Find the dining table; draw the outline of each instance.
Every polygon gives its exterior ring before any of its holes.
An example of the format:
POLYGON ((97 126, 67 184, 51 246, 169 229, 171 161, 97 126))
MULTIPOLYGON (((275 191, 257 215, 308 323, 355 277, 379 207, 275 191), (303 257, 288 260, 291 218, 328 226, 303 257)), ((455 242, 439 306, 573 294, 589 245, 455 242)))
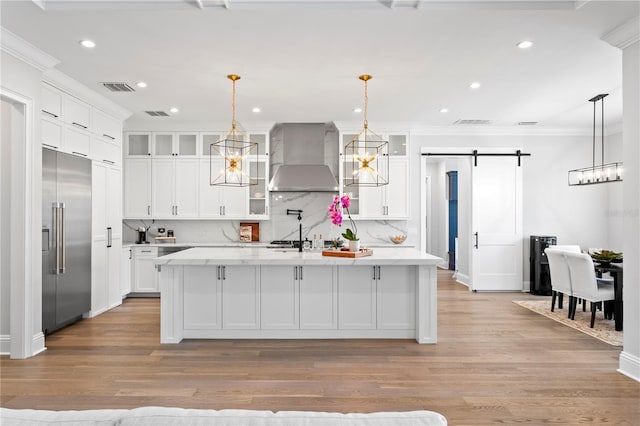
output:
POLYGON ((614 308, 615 330, 618 331, 623 331, 623 263, 613 263, 601 264, 597 263, 593 266, 600 277, 602 273, 609 273, 613 279, 614 291, 614 308))

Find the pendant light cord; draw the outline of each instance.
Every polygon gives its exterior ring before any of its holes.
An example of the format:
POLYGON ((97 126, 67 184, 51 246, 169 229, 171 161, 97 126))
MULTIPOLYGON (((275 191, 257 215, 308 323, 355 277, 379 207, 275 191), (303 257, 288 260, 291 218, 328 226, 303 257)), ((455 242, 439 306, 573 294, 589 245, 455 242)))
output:
POLYGON ((368 79, 365 79, 364 82, 364 130, 368 129, 368 122, 367 118, 368 106, 368 79))

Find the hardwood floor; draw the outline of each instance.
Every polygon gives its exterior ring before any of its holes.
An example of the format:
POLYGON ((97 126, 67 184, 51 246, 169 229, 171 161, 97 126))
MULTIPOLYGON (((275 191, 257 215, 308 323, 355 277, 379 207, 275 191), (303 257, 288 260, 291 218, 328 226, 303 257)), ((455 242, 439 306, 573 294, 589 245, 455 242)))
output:
POLYGON ((640 384, 616 372, 619 349, 511 303, 511 301, 537 297, 519 293, 472 293, 452 280, 448 271, 438 271, 438 344, 421 346, 412 340, 188 340, 176 345, 159 345, 159 299, 129 299, 121 306, 91 320, 84 320, 46 338, 47 351, 27 360, 12 360, 1 356, 1 403, 2 407, 52 409, 127 408, 150 405, 221 409, 226 408, 360 412, 429 409, 444 414, 451 425, 527 424, 640 424, 640 384))

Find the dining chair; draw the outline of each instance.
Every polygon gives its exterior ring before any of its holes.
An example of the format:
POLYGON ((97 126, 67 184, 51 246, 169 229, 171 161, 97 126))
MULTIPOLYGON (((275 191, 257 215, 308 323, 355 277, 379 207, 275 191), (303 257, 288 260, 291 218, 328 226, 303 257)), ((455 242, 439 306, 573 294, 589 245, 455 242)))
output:
POLYGON ((607 301, 612 301, 615 299, 613 286, 599 283, 596 274, 592 259, 589 254, 568 252, 564 252, 569 268, 573 293, 573 298, 571 301, 573 308, 570 307, 573 317, 575 317, 575 306, 577 298, 589 301, 591 305, 591 318, 590 327, 594 328, 596 309, 597 305, 607 301))
POLYGON ((568 251, 580 253, 580 247, 576 245, 567 245, 557 246, 546 247, 545 251, 549 264, 552 292, 551 312, 554 312, 556 297, 558 301, 558 308, 562 309, 563 294, 566 294, 569 298, 569 304, 568 317, 571 318, 571 311, 573 294, 570 275, 568 265, 564 256, 564 252, 568 251))

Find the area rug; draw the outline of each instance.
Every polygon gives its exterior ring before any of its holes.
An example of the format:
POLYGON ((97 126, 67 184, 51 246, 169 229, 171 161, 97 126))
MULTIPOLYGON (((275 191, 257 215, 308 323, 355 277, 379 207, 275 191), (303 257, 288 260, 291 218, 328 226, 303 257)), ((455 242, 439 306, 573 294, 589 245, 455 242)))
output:
POLYGON ((591 314, 589 310, 589 303, 587 303, 587 311, 583 312, 580 304, 577 310, 574 321, 567 318, 567 310, 566 306, 560 310, 556 308, 552 313, 550 309, 551 303, 550 297, 537 300, 513 301, 513 302, 523 307, 587 334, 611 345, 618 346, 623 346, 623 331, 615 331, 615 325, 613 320, 605 320, 602 311, 597 311, 595 323, 593 329, 590 328, 590 322, 591 314))

